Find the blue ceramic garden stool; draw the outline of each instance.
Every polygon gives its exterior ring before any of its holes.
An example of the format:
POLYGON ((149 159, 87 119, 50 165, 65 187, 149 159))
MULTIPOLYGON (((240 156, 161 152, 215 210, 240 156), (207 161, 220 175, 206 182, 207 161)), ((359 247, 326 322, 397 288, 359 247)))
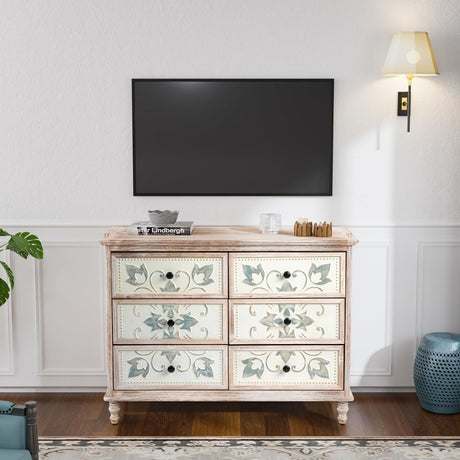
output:
POLYGON ((460 334, 446 333, 430 333, 425 335, 418 349, 414 365, 414 381, 417 394, 422 407, 428 411, 443 414, 451 414, 460 412, 460 334))

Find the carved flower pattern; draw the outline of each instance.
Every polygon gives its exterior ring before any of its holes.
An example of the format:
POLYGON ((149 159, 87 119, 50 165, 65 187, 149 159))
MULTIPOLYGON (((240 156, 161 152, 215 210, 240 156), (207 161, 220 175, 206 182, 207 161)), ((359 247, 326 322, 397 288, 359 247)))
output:
MULTIPOLYGON (((152 372, 161 373, 166 371, 168 365, 174 365, 176 370, 179 372, 186 372, 191 368, 196 378, 205 377, 213 378, 214 374, 212 366, 216 361, 206 356, 201 356, 195 359, 193 358, 192 354, 186 351, 174 350, 164 350, 158 355, 167 361, 167 364, 163 364, 156 368, 152 360, 150 365, 148 360, 143 357, 136 357, 129 360, 127 362, 130 366, 128 378, 133 378, 141 376, 145 379, 152 369, 152 372), (183 358, 189 363, 183 366, 181 362, 175 363, 176 358, 183 358)), ((153 359, 154 353, 151 359, 153 359)))
POLYGON ((134 358, 128 361, 128 365, 129 363, 131 365, 128 376, 129 378, 136 377, 140 375, 145 378, 147 376, 150 367, 148 361, 142 358, 137 357, 139 358, 134 358), (144 366, 138 367, 142 364, 144 364, 144 366))
POLYGON ((207 357, 201 357, 203 358, 198 358, 193 364, 193 371, 195 375, 197 378, 201 376, 210 377, 212 378, 214 376, 213 371, 211 365, 215 363, 215 361, 207 357))
POLYGON ((126 270, 128 275, 128 279, 126 279, 126 282, 134 286, 139 286, 145 283, 148 277, 148 272, 144 263, 139 267, 132 265, 126 265, 126 270))
POLYGON ((199 321, 187 313, 183 313, 179 314, 178 305, 162 305, 163 314, 157 314, 153 313, 143 322, 152 329, 152 333, 156 330, 163 330, 163 339, 180 339, 179 330, 189 331, 190 333, 192 327, 196 325, 199 321), (170 326, 168 324, 168 320, 173 320, 174 324, 170 326))
POLYGON ((295 305, 281 304, 279 306, 279 313, 273 313, 267 312, 265 317, 260 320, 261 324, 267 327, 267 331, 278 332, 278 338, 295 338, 295 329, 300 329, 306 332, 307 331, 307 327, 314 323, 314 320, 308 316, 306 312, 295 312, 296 308, 295 305), (288 319, 288 325, 284 320, 288 319))
POLYGON ((258 358, 251 357, 241 361, 243 362, 241 363, 245 364, 245 366, 243 372, 243 378, 247 378, 252 376, 255 375, 260 379, 262 376, 265 368, 262 360, 258 358))
POLYGON ((331 279, 327 277, 330 271, 331 263, 327 264, 321 265, 317 267, 313 262, 309 271, 309 277, 311 282, 316 285, 323 285, 327 283, 331 282, 331 279))
POLYGON ((181 355, 181 351, 175 350, 165 350, 161 352, 161 356, 165 356, 169 363, 172 363, 176 357, 181 355))
MULTIPOLYGON (((268 361, 272 355, 270 352, 265 358, 265 365, 263 360, 257 357, 250 357, 240 361, 245 365, 242 376, 244 378, 249 378, 255 375, 260 380, 266 369, 271 372, 280 372, 282 366, 277 366, 275 370, 269 368, 268 361)), ((329 371, 327 366, 330 362, 324 358, 318 357, 313 357, 308 363, 307 367, 308 373, 312 380, 315 376, 326 379, 329 378, 329 371)), ((299 357, 303 359, 306 365, 306 355, 302 352, 299 353, 295 351, 282 350, 277 352, 276 352, 274 356, 278 356, 284 365, 288 365, 288 364, 292 357, 299 357)), ((301 370, 296 370, 294 364, 291 369, 295 372, 301 372, 301 370)))
POLYGON ((314 286, 320 286, 332 282, 328 275, 331 269, 331 263, 326 263, 318 266, 312 262, 307 272, 300 269, 294 270, 289 276, 285 276, 280 270, 274 269, 266 273, 261 263, 256 266, 246 264, 242 264, 242 271, 244 275, 242 282, 255 288, 262 288, 271 292, 275 290, 279 292, 294 292, 300 289, 304 289, 309 282, 314 286), (288 280, 283 278, 290 278, 292 275, 292 279, 288 280), (297 279, 297 283, 293 280, 297 279))
POLYGON ((196 285, 203 286, 208 285, 214 282, 214 281, 211 277, 213 270, 213 264, 205 265, 201 268, 195 263, 192 273, 192 278, 196 285))
POLYGON ((293 287, 290 282, 286 280, 287 281, 284 281, 281 287, 276 289, 280 292, 292 292, 296 291, 297 287, 293 287))
POLYGON ((329 372, 326 366, 330 363, 329 362, 323 358, 315 358, 311 360, 310 360, 308 364, 308 370, 309 374, 312 379, 316 376, 323 378, 328 378, 329 376, 329 372), (312 365, 315 364, 315 366, 312 365))
POLYGON ((295 353, 295 351, 279 351, 275 354, 278 356, 280 356, 280 357, 285 364, 287 364, 289 360, 295 353))
POLYGON ((164 288, 159 287, 162 292, 178 292, 180 288, 178 286, 176 289, 176 287, 172 281, 168 280, 164 288))
POLYGON ((242 267, 245 277, 243 281, 244 283, 252 286, 256 286, 261 283, 262 283, 265 277, 265 273, 261 264, 259 264, 255 267, 249 265, 243 264, 242 267), (254 275, 257 275, 258 281, 254 279, 254 275))

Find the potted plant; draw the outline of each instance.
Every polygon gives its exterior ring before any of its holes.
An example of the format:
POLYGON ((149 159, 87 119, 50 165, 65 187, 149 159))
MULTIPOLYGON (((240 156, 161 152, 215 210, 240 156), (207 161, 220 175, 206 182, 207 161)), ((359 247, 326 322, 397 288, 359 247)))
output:
MULTIPOLYGON (((37 259, 43 259, 43 247, 38 237, 28 232, 22 232, 11 234, 0 228, 0 237, 11 237, 4 244, 0 244, 0 252, 9 250, 26 259, 29 255, 37 259)), ((10 284, 8 285, 7 281, 0 276, 0 306, 6 303, 14 286, 14 278, 12 269, 4 261, 0 261, 1 266, 3 266, 10 284)))

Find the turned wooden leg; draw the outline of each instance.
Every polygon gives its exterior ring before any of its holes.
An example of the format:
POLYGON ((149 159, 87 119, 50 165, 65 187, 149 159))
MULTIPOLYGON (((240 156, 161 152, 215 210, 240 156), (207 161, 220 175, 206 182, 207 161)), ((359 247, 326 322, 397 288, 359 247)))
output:
POLYGON ((338 402, 337 405, 337 417, 338 423, 342 424, 346 424, 348 419, 348 414, 349 406, 348 402, 338 402))
POLYGON ((113 424, 118 424, 120 419, 120 411, 121 407, 120 402, 109 402, 110 422, 113 424))

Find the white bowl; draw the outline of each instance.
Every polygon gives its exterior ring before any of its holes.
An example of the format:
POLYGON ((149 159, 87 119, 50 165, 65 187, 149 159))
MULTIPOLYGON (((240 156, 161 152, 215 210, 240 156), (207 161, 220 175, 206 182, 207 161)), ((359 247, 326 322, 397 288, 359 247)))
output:
POLYGON ((159 210, 149 210, 148 212, 149 218, 152 224, 157 225, 170 225, 176 223, 178 215, 178 211, 164 210, 165 211, 159 210))

